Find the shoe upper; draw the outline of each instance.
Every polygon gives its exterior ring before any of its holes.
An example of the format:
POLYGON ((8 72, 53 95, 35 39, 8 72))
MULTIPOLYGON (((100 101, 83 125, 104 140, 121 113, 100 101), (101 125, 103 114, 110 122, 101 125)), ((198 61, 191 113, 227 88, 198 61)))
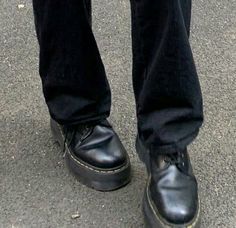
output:
POLYGON ((77 158, 86 163, 97 168, 106 169, 113 169, 122 166, 127 163, 128 157, 127 153, 119 138, 107 120, 105 120, 95 125, 82 125, 74 127, 63 127, 63 131, 65 135, 67 145, 70 150, 77 158))
POLYGON ((191 222, 194 218, 198 210, 198 188, 196 179, 194 176, 187 150, 178 153, 169 155, 157 155, 153 158, 151 158, 151 179, 149 185, 149 192, 151 199, 156 207, 159 214, 168 222, 174 224, 185 224, 191 222))

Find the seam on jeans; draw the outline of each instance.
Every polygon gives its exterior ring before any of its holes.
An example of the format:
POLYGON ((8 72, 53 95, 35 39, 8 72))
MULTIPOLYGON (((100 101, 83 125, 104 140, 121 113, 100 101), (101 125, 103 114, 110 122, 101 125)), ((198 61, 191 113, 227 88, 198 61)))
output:
MULTIPOLYGON (((144 36, 143 33, 142 28, 142 24, 140 23, 139 8, 137 4, 136 0, 134 0, 133 3, 133 8, 134 14, 133 19, 135 26, 135 28, 139 44, 138 51, 141 57, 139 59, 143 66, 143 72, 142 77, 143 81, 142 85, 140 89, 140 94, 141 94, 142 93, 145 82, 147 79, 148 72, 147 59, 145 56, 144 36)), ((138 99, 136 103, 137 107, 137 115, 140 111, 141 106, 140 103, 140 98, 143 96, 141 95, 139 95, 138 99)))
MULTIPOLYGON (((85 0, 83 0, 83 4, 86 16, 87 20, 89 23, 90 27, 92 27, 92 25, 90 23, 91 18, 90 17, 88 13, 88 8, 87 4, 85 0)), ((92 15, 91 14, 91 16, 92 16, 92 15)))
MULTIPOLYGON (((140 43, 140 48, 142 59, 142 64, 143 62, 146 66, 145 52, 143 51, 145 50, 144 45, 144 40, 143 42, 144 38, 142 28, 142 26, 140 22, 139 13, 139 11, 136 1, 134 1, 135 3, 135 18, 136 22, 138 25, 139 26, 135 28, 138 30, 138 34, 140 43)), ((144 70, 146 70, 145 68, 144 70)))
MULTIPOLYGON (((71 152, 69 148, 67 143, 65 141, 65 144, 67 151, 72 159, 78 164, 90 170, 100 173, 113 173, 123 170, 121 169, 125 169, 128 165, 128 161, 127 164, 124 166, 123 166, 120 168, 112 170, 105 171, 101 170, 98 170, 84 164, 74 157, 74 156, 71 152)), ((64 137, 63 133, 59 124, 56 125, 58 125, 61 136, 64 137)))

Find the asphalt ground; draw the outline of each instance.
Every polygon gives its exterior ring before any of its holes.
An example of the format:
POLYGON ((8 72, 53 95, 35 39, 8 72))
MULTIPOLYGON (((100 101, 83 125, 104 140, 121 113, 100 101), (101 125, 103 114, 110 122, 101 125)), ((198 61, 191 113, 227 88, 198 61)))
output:
MULTIPOLYGON (((136 124, 134 102, 132 90, 131 67, 130 9, 128 0, 94 0, 94 30, 112 89, 113 95, 112 115, 110 119, 125 145, 130 155, 133 169, 133 180, 128 186, 120 190, 108 193, 97 192, 82 185, 69 173, 65 166, 62 153, 52 139, 49 127, 49 119, 47 109, 43 99, 40 79, 38 75, 38 47, 34 29, 31 0, 0 0, 0 227, 4 228, 43 227, 77 227, 88 228, 92 227, 133 228, 143 227, 143 220, 141 210, 141 200, 146 180, 146 174, 143 164, 138 160, 134 147, 134 140, 136 132, 136 124), (24 3, 24 7, 17 6, 24 3)), ((198 138, 190 148, 190 152, 196 174, 199 181, 202 204, 202 228, 236 228, 236 222, 236 45, 236 0, 194 0, 193 5, 193 13, 191 41, 204 97, 205 123, 198 138)))

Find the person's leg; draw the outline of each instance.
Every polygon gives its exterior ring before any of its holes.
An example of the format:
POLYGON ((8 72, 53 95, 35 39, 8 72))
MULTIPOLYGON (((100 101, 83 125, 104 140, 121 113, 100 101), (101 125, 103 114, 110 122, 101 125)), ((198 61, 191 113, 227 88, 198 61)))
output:
POLYGON ((91 4, 90 0, 33 0, 36 29, 40 48, 40 74, 42 81, 44 94, 51 116, 51 128, 53 135, 57 141, 65 151, 65 159, 71 171, 76 174, 81 182, 95 189, 105 191, 117 189, 128 183, 130 179, 130 164, 128 155, 119 138, 109 123, 106 119, 109 115, 110 111, 111 95, 103 64, 92 32, 91 23, 91 4))
POLYGON ((105 73, 104 67, 102 62, 91 27, 91 4, 90 0, 72 0, 68 1, 58 0, 33 0, 36 29, 38 39, 40 47, 40 74, 42 81, 45 99, 48 106, 51 117, 59 123, 65 125, 74 125, 82 123, 102 120, 109 116, 111 99, 110 90, 105 73))
POLYGON ((156 151, 175 152, 180 149, 183 149, 196 137, 203 120, 201 92, 194 62, 189 42, 189 38, 191 7, 191 0, 161 0, 157 1, 153 0, 131 0, 132 12, 133 18, 132 22, 133 28, 133 79, 137 108, 138 125, 139 135, 148 147, 152 147, 156 151))
POLYGON ((89 23, 90 23, 90 26, 92 26, 92 4, 91 0, 85 0, 85 6, 87 11, 89 23))
POLYGON ((200 127, 203 121, 202 102, 201 92, 197 74, 189 42, 190 21, 191 11, 191 0, 131 0, 132 18, 133 56, 133 82, 137 108, 138 128, 138 136, 136 146, 138 152, 141 158, 147 165, 149 177, 144 196, 143 207, 146 222, 150 228, 155 227, 197 227, 199 224, 199 214, 198 191, 197 182, 192 170, 186 147, 192 142, 197 135, 200 127))

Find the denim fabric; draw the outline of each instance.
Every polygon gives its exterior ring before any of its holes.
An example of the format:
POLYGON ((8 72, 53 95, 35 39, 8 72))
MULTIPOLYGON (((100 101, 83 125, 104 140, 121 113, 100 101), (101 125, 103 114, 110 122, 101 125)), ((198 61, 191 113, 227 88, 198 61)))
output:
MULTIPOLYGON (((158 152, 172 153, 185 148, 197 135, 203 121, 202 100, 201 91, 189 41, 191 10, 191 0, 131 0, 133 65, 133 82, 137 111, 139 136, 148 147, 158 152)), ((33 0, 36 30, 40 48, 40 71, 45 99, 48 106, 51 117, 61 124, 66 125, 72 125, 89 122, 99 121, 108 117, 110 113, 111 95, 103 64, 99 52, 91 27, 91 2, 87 0, 33 0)))

